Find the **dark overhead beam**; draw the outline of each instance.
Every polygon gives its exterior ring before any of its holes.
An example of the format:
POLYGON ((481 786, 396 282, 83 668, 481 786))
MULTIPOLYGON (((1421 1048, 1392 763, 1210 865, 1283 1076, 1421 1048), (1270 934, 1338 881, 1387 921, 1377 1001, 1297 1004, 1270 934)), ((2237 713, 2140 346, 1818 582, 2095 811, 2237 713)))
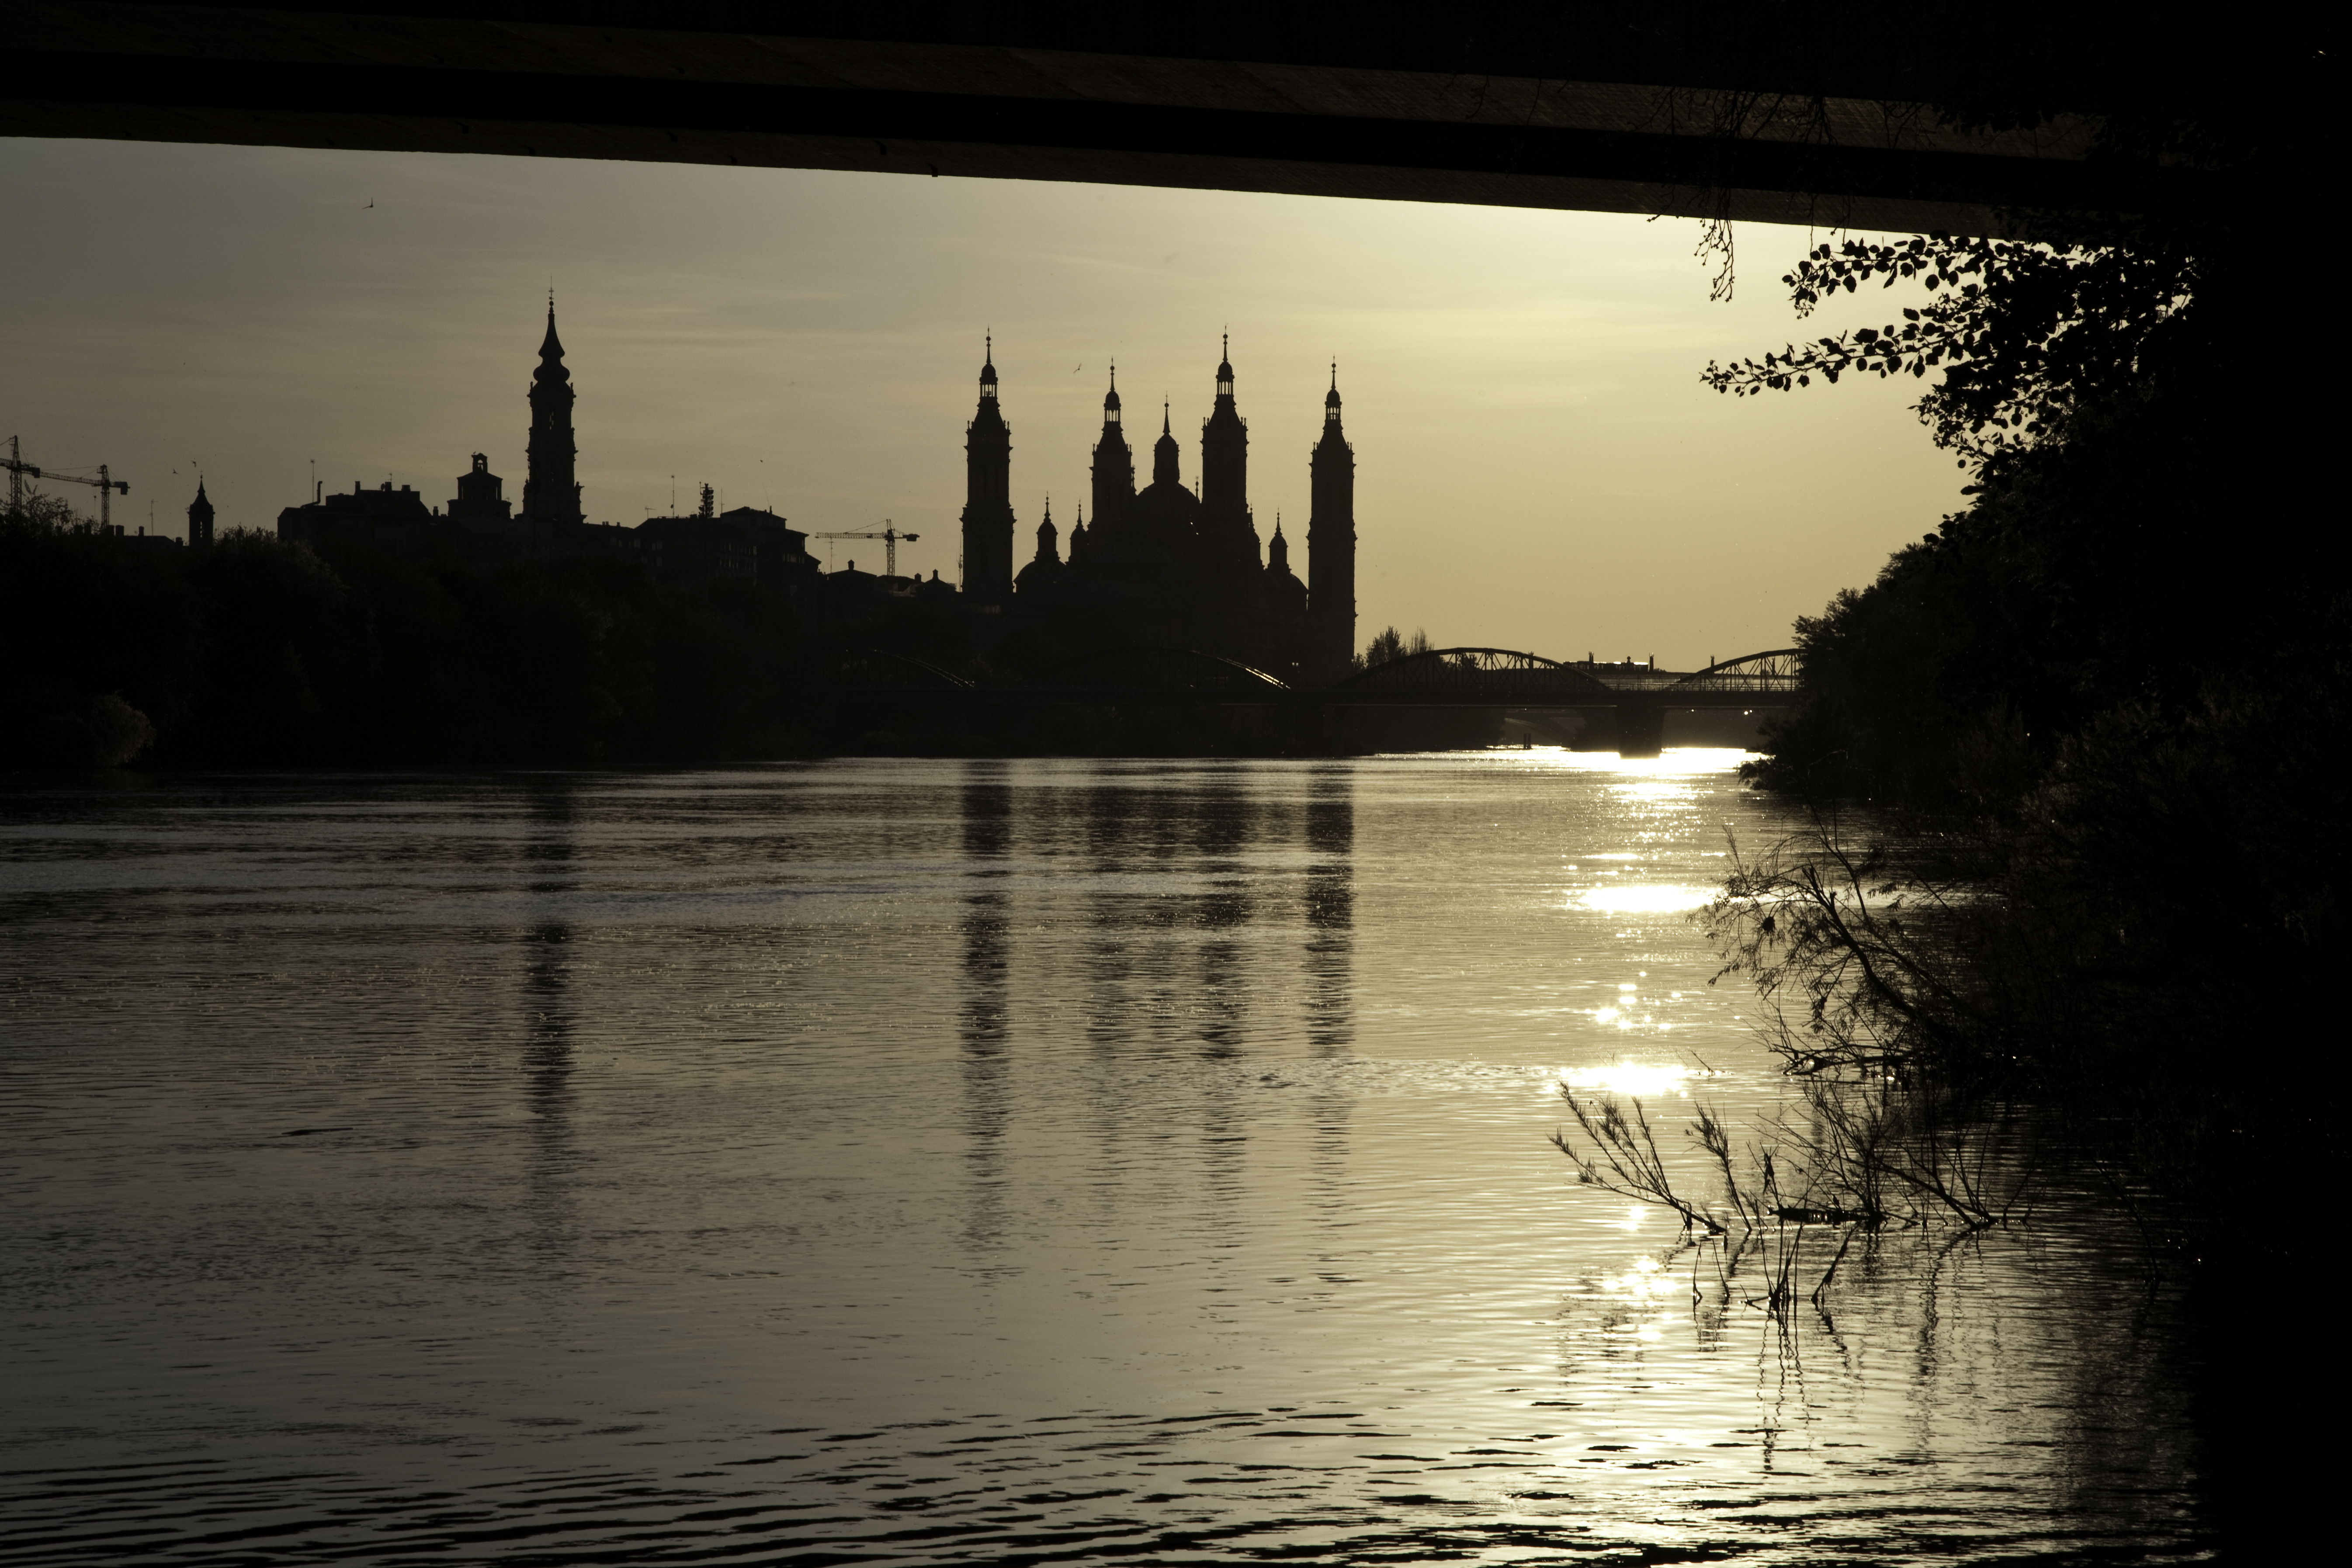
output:
POLYGON ((2090 157, 2095 120, 2038 109, 2006 116, 2023 129, 1959 131, 1916 95, 1959 90, 1915 68, 1900 42, 1837 49, 1690 25, 1698 8, 1589 8, 1572 16, 1429 17, 1394 5, 1213 7, 1171 26, 1107 23, 1087 7, 1011 5, 937 11, 773 5, 534 5, 526 0, 234 6, 181 1, 0 0, 0 31, 13 45, 0 87, 0 133, 679 162, 1266 191, 1303 194, 1650 213, 1895 230, 2025 232, 2064 226, 2068 215, 2141 211, 2169 199, 2158 176, 2090 157))

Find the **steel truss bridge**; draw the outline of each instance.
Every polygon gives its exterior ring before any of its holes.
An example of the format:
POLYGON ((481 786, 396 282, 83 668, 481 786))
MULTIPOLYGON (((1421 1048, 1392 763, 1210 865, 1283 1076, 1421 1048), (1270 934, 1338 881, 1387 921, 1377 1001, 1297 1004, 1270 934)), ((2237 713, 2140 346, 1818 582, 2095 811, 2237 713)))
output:
POLYGON ((1781 648, 1746 655, 1692 673, 1667 672, 1633 664, 1564 663, 1518 650, 1452 647, 1412 654, 1371 667, 1327 688, 1298 688, 1241 663, 1190 649, 1129 646, 1091 655, 1076 678, 1056 684, 981 683, 908 656, 875 651, 846 651, 835 655, 821 679, 835 695, 855 700, 1003 707, 1061 706, 1113 708, 1235 707, 1286 710, 1320 730, 1334 710, 1462 708, 1578 713, 1613 719, 1620 753, 1632 757, 1658 753, 1666 712, 1783 710, 1796 704, 1801 690, 1797 650, 1781 648))

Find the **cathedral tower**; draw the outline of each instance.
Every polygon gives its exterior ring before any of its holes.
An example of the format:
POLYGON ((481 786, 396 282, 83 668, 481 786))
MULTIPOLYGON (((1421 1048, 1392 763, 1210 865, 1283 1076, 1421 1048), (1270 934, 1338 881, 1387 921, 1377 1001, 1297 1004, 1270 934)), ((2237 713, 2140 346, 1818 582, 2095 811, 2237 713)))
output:
POLYGON ((187 509, 187 542, 190 548, 205 548, 214 541, 215 509, 206 496, 204 483, 200 476, 198 493, 187 509))
POLYGON ((1259 541, 1251 518, 1247 498, 1247 427, 1237 410, 1228 340, 1216 373, 1216 393, 1213 413, 1203 426, 1200 527, 1203 561, 1212 577, 1237 578, 1260 569, 1259 541))
POLYGON ((1133 455, 1122 434, 1120 400, 1116 389, 1115 365, 1105 402, 1102 432, 1093 454, 1092 495, 1094 519, 1089 538, 1097 547, 1114 543, 1120 538, 1127 505, 1135 492, 1133 455))
POLYGON ((1307 538, 1310 628, 1307 662, 1308 678, 1318 685, 1343 679, 1350 669, 1354 652, 1355 597, 1354 459, 1342 428, 1340 394, 1337 392, 1335 362, 1331 388, 1327 395, 1324 431, 1311 456, 1311 507, 1307 538))
POLYGON ((962 590, 969 600, 979 604, 1003 604, 1013 593, 1014 516, 1009 501, 1010 433, 1001 413, 992 338, 987 342, 975 415, 967 427, 968 500, 961 516, 963 553, 962 590))
POLYGON ((574 395, 556 328, 554 308, 551 294, 546 331, 529 396, 532 418, 527 444, 527 476, 523 497, 523 512, 540 525, 583 521, 580 489, 574 476, 576 454, 572 420, 574 395))
POLYGON ((1163 431, 1154 448, 1153 485, 1181 486, 1181 447, 1173 436, 1169 405, 1163 402, 1163 431))

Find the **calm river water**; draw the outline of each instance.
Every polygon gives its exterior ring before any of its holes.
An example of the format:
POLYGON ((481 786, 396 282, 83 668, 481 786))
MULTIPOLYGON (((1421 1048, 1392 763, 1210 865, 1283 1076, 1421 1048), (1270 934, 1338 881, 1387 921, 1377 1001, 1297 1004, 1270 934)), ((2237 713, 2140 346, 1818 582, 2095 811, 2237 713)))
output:
POLYGON ((1775 1320, 1717 1289, 1665 1217, 1577 1185, 1552 1147, 1560 1079, 1634 1094, 1679 1129, 1696 1094, 1749 1125, 1787 1092, 1689 913, 1722 872, 1726 822, 1751 844, 1782 826, 1714 750, 1637 762, 1541 749, 1314 763, 857 760, 693 773, 226 778, 10 789, 0 796, 0 1563, 332 1563, 1949 1562, 2072 1554, 2129 1563, 2199 1555, 2168 1286, 2096 1194, 2052 1193, 2029 1222, 1975 1239, 1893 1236, 1849 1260, 1822 1312, 1775 1320))

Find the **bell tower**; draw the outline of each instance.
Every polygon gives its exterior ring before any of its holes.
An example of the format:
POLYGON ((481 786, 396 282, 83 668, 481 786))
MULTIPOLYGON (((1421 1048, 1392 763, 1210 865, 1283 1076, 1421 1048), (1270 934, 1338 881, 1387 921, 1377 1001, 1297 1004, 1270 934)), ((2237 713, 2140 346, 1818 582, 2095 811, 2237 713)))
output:
POLYGON ((198 492, 187 509, 187 543, 190 548, 200 549, 209 546, 214 540, 215 510, 206 495, 204 482, 200 476, 198 492))
POLYGON ((961 516, 963 555, 962 589, 969 601, 979 605, 1001 605, 1012 596, 1013 582, 1013 554, 1015 520, 1009 500, 1010 433, 1000 408, 998 374, 992 363, 992 336, 987 339, 976 411, 967 428, 967 502, 961 516))
POLYGON ((1115 364, 1111 371, 1109 389, 1105 399, 1102 432, 1093 454, 1092 476, 1092 499, 1094 513, 1091 538, 1094 544, 1117 544, 1123 531, 1122 525, 1135 489, 1133 454, 1123 434, 1121 401, 1116 388, 1115 364), (1103 532, 1107 525, 1110 530, 1107 538, 1103 532))
POLYGON ((572 423, 574 392, 557 331, 552 297, 551 292, 546 330, 529 397, 532 419, 527 443, 527 476, 523 497, 523 513, 540 525, 583 521, 580 487, 575 479, 576 446, 572 423))
POLYGON ((1260 545, 1247 503, 1247 427, 1237 410, 1234 374, 1230 360, 1228 337, 1216 373, 1216 391, 1213 413, 1202 427, 1200 530, 1204 560, 1212 576, 1236 579, 1260 570, 1260 545))
POLYGON ((1350 669, 1354 652, 1355 597, 1354 458, 1342 429, 1340 393, 1337 392, 1335 361, 1330 389, 1327 394, 1324 430, 1311 455, 1311 507, 1307 538, 1309 577, 1307 674, 1317 684, 1328 684, 1344 678, 1350 669))

